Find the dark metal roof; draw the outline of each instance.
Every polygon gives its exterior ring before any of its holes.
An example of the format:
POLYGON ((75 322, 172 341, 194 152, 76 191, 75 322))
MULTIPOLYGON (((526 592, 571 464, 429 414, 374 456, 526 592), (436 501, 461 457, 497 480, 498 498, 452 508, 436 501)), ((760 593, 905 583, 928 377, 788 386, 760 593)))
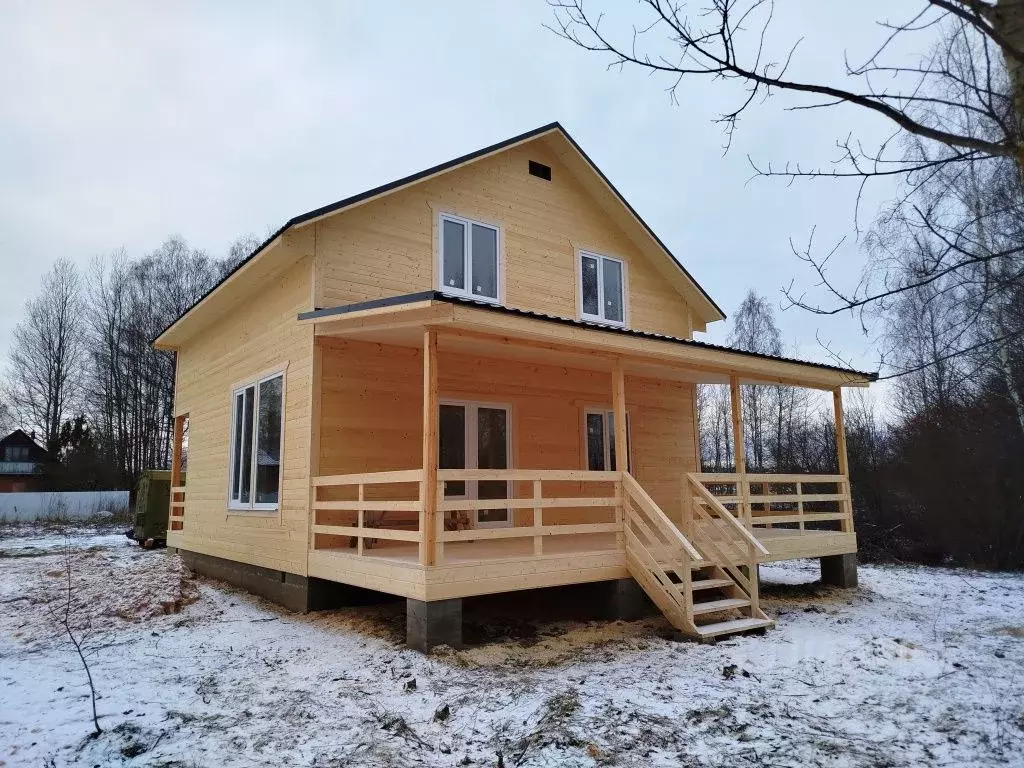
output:
POLYGON ((41 445, 35 440, 34 435, 30 435, 20 428, 18 428, 0 439, 0 448, 11 446, 19 446, 31 448, 31 461, 48 461, 50 457, 48 452, 45 447, 41 445))
POLYGON ((490 302, 449 295, 437 290, 430 290, 328 308, 322 308, 298 314, 298 320, 325 319, 363 310, 391 306, 397 306, 429 300, 469 306, 482 309, 606 332, 703 348, 760 359, 802 365, 846 374, 869 381, 877 380, 878 372, 863 372, 831 365, 792 358, 757 353, 674 336, 574 319, 513 307, 508 307, 490 302))
POLYGON ((686 277, 718 312, 725 318, 725 313, 698 283, 591 159, 559 122, 555 121, 502 141, 413 174, 324 206, 312 210, 292 218, 272 234, 249 255, 224 276, 186 310, 154 337, 154 341, 166 332, 210 295, 222 284, 259 254, 273 241, 289 229, 325 215, 336 212, 353 205, 495 152, 555 130, 562 134, 600 177, 686 277))

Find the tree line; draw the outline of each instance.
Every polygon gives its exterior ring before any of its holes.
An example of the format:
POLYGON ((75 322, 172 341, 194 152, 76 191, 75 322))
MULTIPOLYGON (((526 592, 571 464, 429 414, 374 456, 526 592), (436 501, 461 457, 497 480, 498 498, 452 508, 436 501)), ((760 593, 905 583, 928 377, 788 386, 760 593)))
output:
POLYGON ((133 487, 143 470, 168 467, 173 425, 174 354, 153 349, 151 341, 259 246, 254 235, 237 238, 224 257, 214 257, 174 236, 152 251, 134 259, 122 250, 94 259, 84 270, 69 259, 59 259, 44 277, 39 292, 26 302, 23 319, 14 327, 6 369, 0 387, 0 427, 19 425, 33 432, 57 463, 49 469, 51 487, 81 490, 133 487))

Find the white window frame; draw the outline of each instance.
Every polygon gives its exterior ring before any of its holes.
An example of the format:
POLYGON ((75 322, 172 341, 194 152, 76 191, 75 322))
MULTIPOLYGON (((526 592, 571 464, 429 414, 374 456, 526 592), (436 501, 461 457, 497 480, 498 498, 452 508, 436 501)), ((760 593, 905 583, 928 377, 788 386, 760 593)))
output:
POLYGON ((233 513, 250 513, 265 514, 269 512, 277 512, 280 508, 283 491, 284 461, 284 432, 286 420, 286 366, 263 373, 256 377, 233 385, 230 398, 230 413, 231 425, 228 449, 227 498, 229 511, 233 513), (279 454, 280 459, 278 485, 278 502, 260 503, 255 501, 256 495, 255 489, 257 469, 258 447, 259 395, 260 385, 275 378, 281 378, 281 420, 279 454), (249 502, 242 502, 231 497, 235 483, 234 448, 239 425, 235 423, 235 405, 236 397, 250 387, 254 389, 253 403, 251 468, 249 482, 249 502))
MULTIPOLYGON (((615 467, 611 466, 611 444, 609 428, 615 414, 612 408, 598 406, 589 406, 584 408, 581 418, 582 446, 582 469, 589 471, 588 416, 594 414, 601 415, 604 433, 603 448, 605 469, 596 471, 614 471, 615 467)), ((628 471, 632 471, 632 457, 631 416, 627 409, 626 416, 626 441, 627 445, 626 464, 628 471)))
MULTIPOLYGON (((508 469, 514 469, 513 452, 514 443, 513 436, 513 409, 511 404, 458 399, 440 398, 439 405, 457 406, 465 408, 464 431, 465 463, 468 467, 477 468, 479 462, 478 449, 478 412, 480 408, 504 410, 506 414, 506 453, 508 469)), ((506 521, 483 522, 479 520, 479 510, 475 509, 472 516, 473 528, 500 528, 514 526, 514 510, 508 508, 506 521)), ((450 494, 443 497, 450 500, 478 500, 478 480, 466 480, 464 484, 464 493, 460 495, 450 494)), ((506 498, 511 491, 510 483, 506 483, 506 498)))
POLYGON ((446 213, 439 213, 437 229, 437 281, 440 291, 446 294, 472 300, 496 304, 502 304, 503 286, 503 241, 501 228, 497 225, 446 213), (496 295, 492 297, 477 294, 472 291, 472 229, 474 225, 494 230, 496 238, 496 295), (461 289, 444 284, 444 224, 446 220, 463 225, 464 230, 463 271, 466 287, 461 289))
POLYGON ((628 291, 627 266, 625 260, 585 250, 577 250, 577 297, 581 320, 617 327, 626 327, 628 319, 628 306, 627 299, 628 291), (605 309, 604 262, 614 262, 620 265, 622 296, 621 294, 622 320, 610 319, 604 316, 605 309), (595 315, 584 311, 582 276, 583 277, 583 258, 588 258, 596 260, 598 264, 598 305, 599 313, 595 315))

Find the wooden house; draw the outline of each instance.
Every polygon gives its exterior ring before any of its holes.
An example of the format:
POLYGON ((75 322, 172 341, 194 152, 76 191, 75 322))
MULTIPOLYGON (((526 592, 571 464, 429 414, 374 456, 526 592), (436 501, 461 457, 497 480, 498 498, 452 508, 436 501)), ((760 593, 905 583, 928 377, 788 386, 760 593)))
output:
POLYGON ((33 435, 29 435, 19 428, 0 439, 0 493, 44 491, 46 468, 53 462, 48 451, 37 443, 33 435))
POLYGON ((824 579, 853 584, 856 551, 842 423, 842 387, 867 386, 872 374, 715 347, 692 337, 725 315, 563 128, 555 123, 294 218, 156 339, 155 346, 177 352, 174 472, 179 477, 183 435, 187 429, 188 482, 173 481, 168 540, 196 569, 232 580, 295 609, 308 610, 359 588, 406 597, 410 645, 422 648, 460 641, 463 597, 586 583, 613 616, 647 595, 681 632, 702 639, 771 625, 758 603, 757 563, 794 558, 821 558, 824 579), (731 385, 734 434, 742 435, 740 385, 787 384, 834 393, 839 473, 832 475, 748 475, 739 438, 735 474, 702 474, 695 417, 695 383, 731 385))

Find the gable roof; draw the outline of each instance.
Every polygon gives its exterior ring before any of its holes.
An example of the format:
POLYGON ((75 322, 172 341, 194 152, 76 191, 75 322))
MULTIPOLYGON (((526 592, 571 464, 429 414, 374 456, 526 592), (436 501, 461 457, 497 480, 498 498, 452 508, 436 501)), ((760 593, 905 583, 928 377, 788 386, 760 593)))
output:
POLYGON ((155 345, 161 345, 161 339, 223 285, 266 251, 286 232, 425 180, 429 178, 548 134, 556 133, 565 139, 588 169, 594 173, 618 203, 624 207, 630 216, 678 271, 703 306, 693 307, 704 323, 725 319, 725 313, 699 284, 592 160, 559 122, 555 121, 502 141, 382 185, 293 217, 271 235, 258 247, 153 339, 155 345))
POLYGON ((22 446, 29 447, 32 451, 31 455, 33 460, 40 461, 45 461, 49 460, 49 454, 46 448, 41 445, 30 435, 19 428, 0 439, 0 448, 11 446, 22 446))

